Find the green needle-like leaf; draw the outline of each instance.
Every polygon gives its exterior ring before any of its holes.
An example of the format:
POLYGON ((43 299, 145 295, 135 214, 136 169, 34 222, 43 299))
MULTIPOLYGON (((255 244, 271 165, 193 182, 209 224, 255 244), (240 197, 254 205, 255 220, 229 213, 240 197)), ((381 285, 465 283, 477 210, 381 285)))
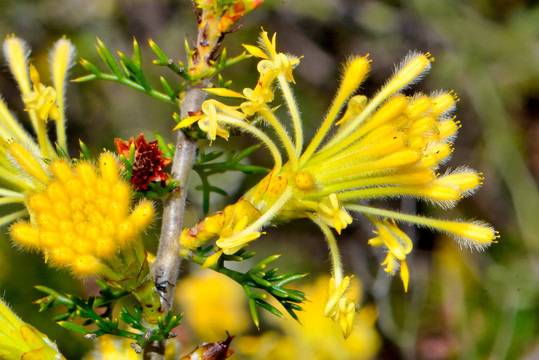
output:
POLYGON ((116 75, 119 79, 125 76, 125 75, 111 53, 102 41, 98 37, 97 40, 98 44, 96 46, 97 51, 102 60, 112 73, 116 75))
POLYGON ((90 332, 83 327, 78 325, 71 322, 65 321, 59 321, 58 324, 59 325, 71 331, 77 332, 83 335, 85 335, 89 333, 90 332))
POLYGON ((124 69, 125 72, 130 75, 130 77, 143 87, 147 91, 151 90, 151 86, 143 73, 140 67, 138 66, 130 59, 118 50, 118 54, 120 58, 120 64, 124 69))
POLYGON ((141 57, 142 59, 141 54, 140 47, 135 37, 133 37, 133 63, 139 68, 141 68, 142 62, 141 57))
POLYGON ((283 318, 284 316, 281 311, 276 308, 270 304, 263 300, 259 299, 255 299, 256 304, 260 306, 274 315, 278 317, 283 318))

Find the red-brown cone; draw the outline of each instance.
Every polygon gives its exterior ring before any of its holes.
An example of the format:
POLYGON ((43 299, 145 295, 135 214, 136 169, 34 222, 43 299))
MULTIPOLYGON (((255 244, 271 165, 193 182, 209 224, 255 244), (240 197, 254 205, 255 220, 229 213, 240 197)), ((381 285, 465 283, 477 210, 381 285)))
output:
POLYGON ((131 144, 135 144, 135 154, 132 175, 130 181, 136 191, 145 190, 152 181, 160 181, 162 186, 165 187, 165 182, 168 178, 168 174, 164 172, 164 167, 169 164, 172 160, 162 156, 163 152, 158 149, 157 141, 148 143, 141 133, 134 141, 132 137, 128 142, 115 138, 115 143, 118 153, 129 159, 130 149, 131 144))

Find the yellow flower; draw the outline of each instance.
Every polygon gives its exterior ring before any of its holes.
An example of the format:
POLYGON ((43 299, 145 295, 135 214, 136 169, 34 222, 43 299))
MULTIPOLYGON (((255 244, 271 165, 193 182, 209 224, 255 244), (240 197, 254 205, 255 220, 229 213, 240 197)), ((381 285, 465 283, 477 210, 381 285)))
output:
POLYGON ((267 32, 262 31, 259 42, 261 46, 260 48, 250 45, 243 45, 246 50, 253 56, 264 59, 259 64, 259 73, 264 74, 270 72, 276 77, 281 74, 284 74, 286 80, 290 82, 295 82, 292 73, 293 69, 299 64, 299 58, 289 55, 277 52, 276 47, 276 34, 274 34, 271 41, 269 40, 267 32))
POLYGON ((33 90, 23 96, 23 100, 27 107, 25 111, 34 110, 37 116, 40 121, 46 121, 50 118, 55 120, 59 120, 59 111, 56 105, 56 92, 52 87, 46 86, 40 82, 39 74, 34 66, 30 64, 30 76, 33 86, 33 90))
POLYGON ((246 300, 242 289, 233 281, 220 274, 210 271, 205 271, 193 275, 181 281, 175 291, 175 297, 182 310, 186 314, 185 319, 200 339, 209 342, 221 341, 227 330, 231 334, 238 335, 244 332, 250 324, 250 319, 246 309, 246 300))
POLYGON ((58 360, 65 359, 59 351, 55 343, 31 325, 25 323, 12 312, 2 299, 0 299, 0 358, 10 360, 19 360, 23 359, 32 360, 58 360))
POLYGON ((346 228, 351 222, 352 224, 353 219, 343 207, 341 203, 338 200, 336 194, 333 193, 328 196, 329 197, 318 204, 319 210, 315 215, 322 219, 323 222, 332 227, 340 234, 342 229, 346 228))
MULTIPOLYGON (((430 68, 433 60, 430 54, 412 52, 406 57, 386 84, 371 99, 355 93, 368 74, 370 67, 368 56, 351 58, 344 66, 342 79, 336 95, 316 134, 304 150, 300 115, 289 85, 293 78, 290 73, 299 60, 277 52, 275 36, 270 40, 264 31, 261 37, 262 47, 244 46, 252 55, 262 58, 258 67, 260 78, 255 88, 243 90, 244 95, 225 89, 208 90, 217 95, 248 99, 248 104, 239 105, 241 112, 234 107, 210 99, 212 105, 231 114, 216 115, 220 125, 238 128, 255 136, 266 145, 276 163, 273 170, 255 186, 242 195, 241 202, 247 202, 261 214, 249 219, 247 226, 241 215, 228 219, 234 232, 215 231, 217 249, 230 255, 260 236, 263 226, 286 222, 299 218, 310 218, 322 229, 328 242, 336 279, 344 279, 336 242, 330 228, 334 229, 339 233, 353 221, 349 211, 365 214, 378 228, 378 237, 370 241, 373 246, 385 246, 389 252, 383 264, 391 275, 400 267, 401 277, 406 289, 408 284, 408 268, 405 258, 412 248, 411 240, 397 227, 395 221, 410 223, 449 233, 465 246, 481 250, 495 241, 498 235, 490 225, 479 222, 447 221, 427 218, 358 204, 357 200, 385 199, 411 197, 430 202, 443 208, 452 208, 462 197, 471 195, 482 183, 482 175, 466 167, 460 167, 441 176, 438 169, 449 159, 452 152, 452 142, 460 125, 451 115, 458 98, 451 92, 437 92, 430 94, 405 95, 402 91, 420 79, 430 68), (273 100, 274 81, 278 82, 291 121, 283 122, 268 105, 267 100, 273 100), (278 146, 250 121, 253 112, 275 131, 288 158, 284 165, 278 146), (248 96, 263 88, 273 96, 259 97, 258 103, 248 96)), ((196 231, 186 231, 180 238, 181 243, 203 245, 212 239, 208 236, 198 240, 197 233, 207 235, 205 223, 214 224, 218 213, 197 224, 196 231), (191 234, 194 238, 186 238, 185 234, 191 234)), ((346 314, 351 313, 352 305, 343 301, 342 309, 346 314)), ((335 289, 339 289, 340 281, 336 281, 335 289)), ((337 320, 345 326, 346 321, 337 320)), ((348 331, 343 325, 344 334, 348 331)))
POLYGON ((329 297, 324 310, 324 316, 331 318, 340 325, 342 331, 345 339, 349 336, 352 331, 355 320, 356 313, 359 309, 358 305, 356 305, 355 299, 351 298, 347 293, 350 287, 351 277, 347 276, 343 280, 332 277, 329 283, 329 297))
MULTIPOLYGON (((198 248, 217 236, 221 236, 222 238, 226 238, 242 230, 261 216, 260 211, 255 208, 247 201, 240 201, 233 205, 228 206, 222 211, 199 222, 199 226, 195 226, 190 229, 184 229, 180 238, 182 246, 193 250, 198 248)), ((221 244, 225 250, 229 247, 221 241, 221 244)), ((238 251, 234 250, 232 253, 238 251)))
MULTIPOLYGON (((17 121, 2 99, 0 98, 0 149, 0 175, 3 185, 0 189, 0 204, 23 203, 26 191, 34 191, 42 186, 32 173, 30 178, 19 165, 13 163, 10 158, 14 153, 8 154, 7 149, 9 144, 14 141, 21 147, 32 153, 33 164, 28 164, 29 169, 43 172, 47 166, 45 162, 59 157, 47 134, 46 121, 50 118, 55 119, 56 137, 55 142, 66 152, 67 144, 65 133, 65 119, 64 108, 65 80, 75 52, 73 45, 65 38, 57 41, 50 53, 50 58, 53 87, 43 85, 39 79, 39 75, 34 67, 28 63, 29 49, 23 40, 12 35, 7 37, 3 45, 3 52, 12 73, 21 91, 22 98, 27 107, 27 112, 33 129, 37 136, 37 141, 27 133, 23 126, 17 121)), ((0 218, 0 227, 28 214, 27 210, 23 209, 0 218)), ((43 180, 43 174, 37 176, 43 180)))
POLYGON ((35 184, 35 188, 26 192, 25 204, 30 216, 29 221, 20 220, 11 226, 10 234, 16 244, 26 249, 43 253, 46 262, 53 266, 69 269, 77 277, 100 276, 110 285, 130 292, 144 305, 143 310, 147 320, 154 324, 162 313, 159 296, 156 291, 152 280, 145 250, 139 236, 152 222, 154 214, 153 203, 143 199, 136 206, 131 207, 133 196, 130 186, 122 177, 115 157, 109 153, 105 153, 100 156, 97 168, 89 162, 81 161, 75 164, 63 159, 58 159, 49 164, 44 164, 34 157, 25 147, 18 143, 12 143, 7 151, 13 160, 28 177, 30 182, 35 184))
POLYGON ((11 227, 10 232, 16 243, 26 248, 43 252, 47 261, 56 266, 67 267, 76 275, 83 276, 102 274, 113 279, 115 264, 121 262, 118 258, 119 251, 131 248, 139 233, 146 228, 152 220, 154 211, 151 203, 145 201, 141 202, 130 212, 129 208, 132 197, 130 186, 121 178, 115 157, 105 152, 99 160, 99 173, 89 162, 80 162, 73 167, 64 160, 56 160, 50 164, 50 177, 29 152, 21 154, 25 150, 19 143, 13 143, 8 150, 23 169, 41 183, 41 189, 28 193, 27 208, 31 216, 30 221, 19 221, 11 227))
POLYGON ((376 226, 378 230, 373 232, 378 236, 369 240, 368 242, 370 246, 377 247, 384 246, 387 250, 387 255, 382 264, 386 266, 385 271, 393 276, 400 265, 400 274, 404 287, 405 291, 407 291, 409 279, 409 274, 407 265, 405 260, 406 256, 412 251, 413 245, 411 239, 400 229, 399 229, 394 220, 390 222, 386 218, 383 222, 373 217, 368 217, 376 226))

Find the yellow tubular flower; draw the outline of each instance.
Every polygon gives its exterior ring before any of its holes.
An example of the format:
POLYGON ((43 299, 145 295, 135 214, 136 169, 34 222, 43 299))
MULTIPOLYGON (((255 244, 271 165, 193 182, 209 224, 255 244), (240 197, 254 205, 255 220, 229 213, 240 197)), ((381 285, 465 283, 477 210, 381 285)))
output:
POLYGON ((35 328, 30 325, 25 323, 12 312, 2 299, 0 299, 0 358, 10 360, 19 360, 23 359, 32 360, 66 360, 59 351, 55 343, 35 328))
POLYGON ((355 299, 350 298, 347 294, 350 286, 350 282, 351 278, 347 276, 337 286, 335 277, 332 277, 329 283, 329 295, 328 300, 324 309, 324 316, 331 318, 340 325, 345 340, 349 336, 353 328, 356 315, 360 307, 355 303, 355 299))
POLYGON ((12 35, 6 37, 3 47, 3 51, 11 71, 20 88, 21 92, 23 96, 27 94, 31 91, 30 82, 28 75, 28 56, 30 55, 30 51, 26 42, 12 35))
POLYGON ((380 221, 372 217, 368 217, 375 225, 378 229, 374 233, 378 236, 368 241, 369 245, 375 247, 379 247, 383 246, 387 250, 387 254, 386 258, 382 264, 386 266, 385 271, 393 276, 400 265, 400 273, 403 283, 405 291, 407 291, 409 278, 408 268, 405 260, 406 256, 412 251, 413 245, 411 239, 396 225, 395 221, 387 221, 389 220, 380 221))
POLYGON ((40 81, 39 75, 36 69, 33 65, 30 65, 30 76, 33 86, 33 90, 25 95, 23 95, 23 100, 27 106, 26 111, 31 110, 35 110, 39 120, 46 121, 50 118, 55 120, 59 120, 59 112, 56 106, 56 93, 54 88, 43 85, 40 81))
MULTIPOLYGON (((217 115, 218 124, 248 131, 263 141, 275 160, 275 167, 266 177, 242 196, 241 201, 228 207, 240 207, 242 202, 247 202, 261 214, 252 213, 247 225, 240 212, 229 211, 233 215, 227 219, 233 231, 225 234, 214 229, 213 215, 182 234, 180 242, 184 248, 203 245, 213 238, 218 238, 216 254, 223 252, 230 255, 260 236, 263 226, 285 222, 300 218, 310 218, 320 226, 330 243, 330 227, 340 233, 353 220, 346 210, 365 214, 378 226, 378 237, 371 240, 371 245, 387 247, 388 254, 384 264, 391 275, 400 267, 400 274, 406 290, 410 273, 404 257, 412 250, 411 241, 392 220, 407 222, 450 233, 465 246, 481 250, 496 241, 497 234, 490 226, 482 223, 435 220, 357 204, 357 200, 384 199, 410 197, 430 202, 444 208, 453 207, 462 197, 470 195, 481 185, 482 175, 466 166, 439 176, 440 166, 450 159, 453 141, 459 128, 459 122, 449 117, 459 99, 451 92, 439 92, 407 96, 401 92, 427 73, 433 60, 429 53, 410 52, 383 88, 372 98, 354 94, 369 73, 370 61, 367 56, 351 58, 346 64, 338 91, 314 138, 302 154, 303 138, 298 110, 288 83, 293 80, 291 73, 299 59, 277 52, 275 35, 271 41, 264 31, 260 39, 261 47, 245 46, 248 52, 261 59, 258 68, 260 76, 255 89, 244 89, 243 95, 227 89, 210 89, 213 94, 247 100, 238 107, 226 105, 216 100, 208 100, 214 107, 237 117, 217 115), (274 84, 278 80, 291 121, 280 120, 268 103, 274 99, 274 84), (257 131, 255 124, 269 124, 275 131, 289 160, 282 166, 280 156, 275 150, 277 144, 257 131), (265 120, 251 123, 255 119, 265 120)), ((339 261, 333 261, 336 277, 343 280, 342 271, 339 261)), ((209 117, 208 111, 202 118, 182 120, 188 125, 209 117)), ((330 246, 333 260, 337 259, 335 246, 330 246)), ((345 313, 349 305, 343 303, 342 308, 345 313)))
POLYGON ((63 149, 67 149, 67 143, 65 131, 65 96, 66 80, 68 71, 74 62, 75 54, 75 48, 65 37, 56 42, 50 54, 49 59, 51 70, 53 86, 56 92, 56 104, 58 111, 58 118, 56 122, 56 126, 57 142, 63 149))
MULTIPOLYGON (((24 198, 27 191, 34 191, 43 187, 48 180, 49 172, 47 161, 59 158, 52 144, 57 143, 62 149, 66 150, 64 103, 65 85, 65 80, 74 55, 74 46, 65 38, 56 42, 50 54, 50 62, 54 87, 45 86, 40 81, 40 77, 35 67, 28 63, 29 49, 24 41, 10 34, 6 39, 3 45, 3 52, 12 73, 20 89, 33 129, 37 136, 37 141, 30 136, 8 109, 4 102, 0 97, 0 156, 0 179, 4 185, 0 190, 0 204, 20 202, 15 200, 24 198), (56 120, 56 128, 57 138, 52 140, 47 136, 46 122, 49 118, 56 120)), ((0 227, 28 214, 27 210, 23 209, 0 218, 0 227)))

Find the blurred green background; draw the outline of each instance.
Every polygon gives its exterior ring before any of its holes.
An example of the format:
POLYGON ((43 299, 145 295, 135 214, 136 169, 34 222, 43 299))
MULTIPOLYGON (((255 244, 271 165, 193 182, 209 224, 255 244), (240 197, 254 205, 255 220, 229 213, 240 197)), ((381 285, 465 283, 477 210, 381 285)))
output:
MULTIPOLYGON (((245 19, 242 29, 224 39, 229 55, 239 54, 242 43, 255 43, 261 26, 270 33, 277 32, 279 50, 304 56, 295 73, 295 90, 305 123, 307 137, 315 131, 337 87, 340 64, 351 54, 371 54, 373 72, 361 91, 371 97, 391 73, 393 68, 410 50, 430 51, 436 59, 430 74, 412 90, 429 92, 439 89, 453 89, 459 96, 457 118, 463 123, 449 167, 454 168, 465 164, 484 173, 485 181, 479 192, 448 212, 414 201, 393 202, 392 207, 448 218, 476 218, 491 222, 500 233, 499 242, 483 253, 470 253, 443 237, 423 230, 407 229, 416 246, 408 262, 411 274, 410 292, 404 294, 399 279, 388 278, 379 265, 384 256, 365 245, 373 230, 361 219, 345 230, 340 239, 347 271, 355 273, 363 284, 363 301, 375 304, 379 313, 376 326, 383 340, 378 359, 538 359, 539 353, 539 199, 537 183, 539 176, 539 3, 535 1, 505 0, 411 0, 407 1, 311 0, 269 0, 245 19)), ((31 44, 33 62, 45 74, 46 54, 54 40, 65 34, 75 43, 79 55, 99 65, 94 47, 96 35, 111 48, 129 54, 133 35, 139 40, 153 79, 165 70, 153 67, 145 39, 150 37, 173 58, 184 59, 184 37, 196 36, 195 20, 189 0, 1 0, 0 5, 0 35, 14 33, 31 44)), ((150 140, 155 129, 172 141, 173 107, 114 83, 94 82, 68 85, 68 129, 72 155, 76 155, 79 137, 97 154, 104 147, 113 150, 113 137, 130 138, 144 131, 150 140)), ((82 295, 91 281, 82 284, 65 273, 45 268, 40 257, 15 250, 6 235, 0 242, 0 291, 18 314, 57 341, 68 358, 79 359, 90 344, 51 322, 52 312, 37 314, 37 306, 30 304, 41 295, 31 287, 39 283, 82 295)), ((252 248, 262 253, 285 252, 279 263, 284 270, 328 272, 329 263, 322 235, 310 223, 299 221, 286 227, 286 233, 274 228, 252 248)), ((239 90, 256 82, 255 60, 250 60, 224 72, 225 79, 234 79, 232 89, 239 90)), ((0 78, 0 93, 19 117, 24 118, 20 96, 4 66, 0 78)), ((200 217, 200 193, 192 192, 187 226, 200 217)), ((236 200, 240 190, 231 186, 229 198, 214 196, 213 210, 236 200)), ((250 161, 259 165, 271 165, 268 154, 260 149, 250 161)), ((215 143, 219 146, 244 148, 250 140, 241 138, 231 144, 215 143)), ((79 65, 72 70, 74 78, 85 73, 79 65)))

